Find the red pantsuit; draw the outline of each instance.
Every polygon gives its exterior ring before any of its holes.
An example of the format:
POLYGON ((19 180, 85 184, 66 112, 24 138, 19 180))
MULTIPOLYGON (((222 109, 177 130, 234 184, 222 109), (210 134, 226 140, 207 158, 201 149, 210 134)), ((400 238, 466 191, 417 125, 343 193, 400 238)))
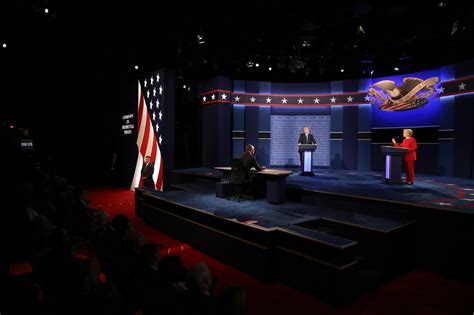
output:
POLYGON ((406 173, 406 182, 411 183, 415 182, 414 181, 414 163, 416 159, 416 151, 417 147, 416 140, 412 137, 407 137, 409 138, 405 138, 401 144, 395 143, 394 146, 407 148, 408 150, 404 157, 404 162, 406 173))

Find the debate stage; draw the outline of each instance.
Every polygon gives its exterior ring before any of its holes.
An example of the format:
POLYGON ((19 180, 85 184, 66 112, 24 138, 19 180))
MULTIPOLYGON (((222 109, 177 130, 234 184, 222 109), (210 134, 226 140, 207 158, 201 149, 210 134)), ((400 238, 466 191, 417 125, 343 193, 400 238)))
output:
POLYGON ((286 202, 279 205, 271 204, 264 199, 238 201, 232 198, 216 198, 216 184, 221 181, 222 172, 207 168, 174 170, 174 190, 163 192, 150 191, 143 189, 136 189, 136 211, 148 224, 224 262, 265 281, 284 283, 314 294, 334 304, 345 304, 362 293, 412 268, 420 268, 473 280, 474 274, 471 267, 474 263, 469 252, 474 245, 474 180, 418 175, 414 186, 381 184, 383 174, 374 172, 367 172, 316 170, 314 177, 298 176, 297 170, 286 179, 286 202))

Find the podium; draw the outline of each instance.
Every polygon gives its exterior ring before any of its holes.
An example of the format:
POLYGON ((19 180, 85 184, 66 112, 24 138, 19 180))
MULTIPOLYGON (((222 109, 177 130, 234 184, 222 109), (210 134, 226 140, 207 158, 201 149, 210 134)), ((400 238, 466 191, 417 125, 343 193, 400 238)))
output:
POLYGON ((382 152, 385 156, 385 176, 382 183, 389 184, 402 184, 404 183, 401 177, 403 158, 408 150, 407 148, 388 146, 382 146, 381 148, 382 152))
POLYGON ((312 172, 313 164, 313 153, 316 149, 317 148, 317 144, 300 144, 299 143, 298 148, 301 158, 301 171, 300 176, 314 176, 314 173, 312 172))

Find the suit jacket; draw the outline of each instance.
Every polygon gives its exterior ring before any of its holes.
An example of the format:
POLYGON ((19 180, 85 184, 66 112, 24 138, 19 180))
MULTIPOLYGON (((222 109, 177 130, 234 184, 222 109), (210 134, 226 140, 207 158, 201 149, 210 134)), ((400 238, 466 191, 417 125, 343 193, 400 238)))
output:
POLYGON ((241 159, 243 164, 246 169, 247 172, 250 173, 250 170, 253 166, 257 171, 261 171, 262 169, 260 165, 258 163, 255 157, 256 156, 253 156, 247 152, 245 152, 240 155, 240 159, 241 159))
POLYGON ((154 172, 154 167, 152 163, 148 163, 147 165, 144 164, 141 171, 141 175, 142 177, 146 177, 146 179, 143 179, 143 186, 153 188, 154 186, 154 182, 152 176, 154 172))
POLYGON ((417 159, 416 154, 417 145, 416 140, 412 137, 408 137, 410 138, 405 138, 401 144, 398 143, 394 144, 394 146, 408 148, 408 152, 405 154, 404 159, 406 161, 415 160, 417 159))
POLYGON ((298 144, 316 144, 316 140, 314 136, 312 134, 308 134, 308 141, 306 141, 306 135, 303 133, 301 133, 298 140, 298 144))

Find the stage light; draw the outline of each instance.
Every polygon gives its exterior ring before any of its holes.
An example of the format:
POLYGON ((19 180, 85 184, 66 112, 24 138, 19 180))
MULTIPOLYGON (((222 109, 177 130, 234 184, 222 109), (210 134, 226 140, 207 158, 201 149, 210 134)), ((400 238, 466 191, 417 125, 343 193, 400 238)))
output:
POLYGON ((136 65, 134 66, 135 70, 138 70, 139 69, 138 65, 136 65))
POLYGON ((357 33, 364 33, 365 35, 365 31, 362 25, 359 25, 357 29, 357 33))
POLYGON ((259 67, 259 63, 257 63, 256 62, 255 67, 259 67))
POLYGON ((370 73, 370 75, 373 75, 374 71, 375 70, 371 70, 370 73))
POLYGON ((9 128, 12 129, 14 128, 14 125, 10 125, 9 128))
POLYGON ((442 1, 441 2, 440 1, 438 5, 441 9, 442 8, 446 6, 446 2, 442 1))
POLYGON ((45 14, 48 14, 49 13, 49 9, 47 8, 44 9, 45 14))
POLYGON ((5 44, 4 42, 2 45, 3 48, 6 48, 7 46, 6 42, 5 44))
POLYGON ((251 68, 252 66, 253 68, 254 64, 251 60, 249 61, 248 61, 246 65, 247 65, 247 67, 251 68))
POLYGON ((183 85, 183 89, 186 89, 186 85, 183 85))
POLYGON ((268 70, 271 71, 272 71, 272 67, 269 67, 268 70))
POLYGON ((197 34, 197 38, 198 44, 203 44, 205 43, 204 36, 201 34, 197 34))
POLYGON ((342 74, 344 71, 344 69, 343 69, 340 70, 342 74))
POLYGON ((189 92, 191 89, 190 85, 187 89, 189 92))
POLYGON ((395 72, 396 71, 399 71, 399 68, 398 67, 394 67, 395 72))
POLYGON ((305 40, 304 42, 303 40, 302 46, 306 48, 306 47, 310 47, 310 43, 305 40))

